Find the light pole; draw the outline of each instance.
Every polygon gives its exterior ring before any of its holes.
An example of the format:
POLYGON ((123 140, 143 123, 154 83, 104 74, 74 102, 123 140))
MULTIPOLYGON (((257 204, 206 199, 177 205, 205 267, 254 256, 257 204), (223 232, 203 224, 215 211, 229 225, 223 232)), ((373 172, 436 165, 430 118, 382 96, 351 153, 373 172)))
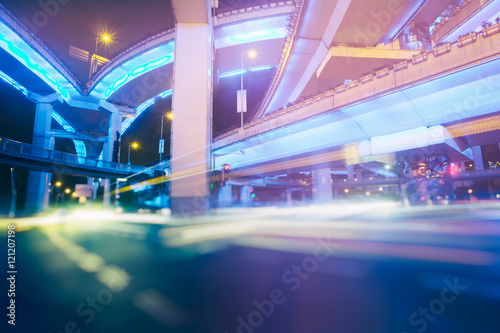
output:
POLYGON ((164 152, 164 145, 163 132, 163 128, 164 118, 166 117, 171 120, 173 116, 172 117, 172 113, 166 113, 168 114, 163 114, 161 120, 161 130, 159 148, 159 152, 160 158, 159 162, 161 166, 161 170, 163 171, 162 157, 162 153, 164 152))
POLYGON ((243 88, 243 81, 244 61, 244 56, 246 52, 250 58, 254 58, 256 55, 255 51, 252 50, 248 52, 244 51, 241 52, 241 69, 240 78, 241 84, 240 88, 241 88, 239 97, 239 103, 238 108, 241 115, 241 127, 243 131, 243 113, 246 112, 246 92, 244 95, 243 88))
POLYGON ((137 149, 139 146, 137 142, 134 142, 130 144, 128 148, 128 163, 126 164, 130 165, 131 164, 130 161, 130 151, 131 147, 135 149, 137 149))
POLYGON ((106 43, 111 42, 111 37, 109 34, 105 33, 101 33, 96 36, 96 42, 94 55, 92 56, 91 60, 89 76, 89 83, 90 83, 93 72, 95 72, 97 68, 97 53, 99 40, 100 38, 103 43, 106 43))

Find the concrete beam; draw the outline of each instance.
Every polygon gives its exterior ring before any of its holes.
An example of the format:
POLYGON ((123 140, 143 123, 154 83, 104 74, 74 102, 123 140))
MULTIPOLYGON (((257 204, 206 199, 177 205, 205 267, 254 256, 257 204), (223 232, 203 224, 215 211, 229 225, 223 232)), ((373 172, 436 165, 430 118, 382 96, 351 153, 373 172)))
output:
POLYGON ((93 138, 90 137, 84 134, 77 132, 69 132, 61 130, 52 130, 49 134, 53 137, 70 139, 77 140, 82 140, 96 142, 107 142, 107 137, 93 138))
POLYGON ((115 104, 116 103, 109 102, 105 100, 100 100, 99 105, 99 107, 103 108, 108 111, 116 113, 117 112, 124 116, 132 116, 137 114, 137 110, 128 106, 115 104))
POLYGON ((456 159, 462 156, 463 160, 472 160, 472 152, 470 148, 466 148, 463 143, 454 139, 445 127, 438 125, 427 128, 428 127, 422 127, 392 134, 374 137, 367 141, 363 141, 359 143, 359 154, 361 157, 378 155, 413 150, 417 149, 419 154, 426 156, 433 153, 436 149, 425 149, 428 147, 440 145, 443 147, 440 151, 447 151, 451 153, 459 153, 454 155, 456 159))
POLYGON ((48 95, 42 95, 32 92, 30 92, 27 97, 29 99, 37 103, 53 104, 57 105, 58 104, 62 104, 64 101, 61 95, 56 93, 55 93, 48 95))
POLYGON ((171 2, 173 10, 176 23, 201 23, 208 24, 209 17, 211 6, 211 0, 172 0, 171 2))
POLYGON ((405 50, 394 48, 381 48, 377 47, 373 48, 362 48, 342 46, 335 47, 331 47, 329 53, 331 57, 342 57, 365 58, 370 58, 393 59, 410 59, 414 55, 418 54, 422 51, 418 50, 405 50))
POLYGON ((385 47, 365 48, 341 46, 331 47, 323 59, 316 72, 318 79, 327 66, 326 65, 344 67, 350 63, 349 58, 354 59, 358 58, 368 61, 371 59, 398 60, 410 59, 415 55, 419 54, 421 50, 402 50, 393 46, 399 43, 394 43, 389 47, 385 47), (345 61, 338 61, 343 60, 345 61))

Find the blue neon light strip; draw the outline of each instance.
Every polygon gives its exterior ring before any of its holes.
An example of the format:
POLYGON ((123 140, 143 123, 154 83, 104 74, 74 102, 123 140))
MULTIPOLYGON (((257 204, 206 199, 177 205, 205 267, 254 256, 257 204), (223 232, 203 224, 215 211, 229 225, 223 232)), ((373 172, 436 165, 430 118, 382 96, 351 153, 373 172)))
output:
POLYGON ((261 67, 256 67, 248 69, 240 70, 233 71, 224 73, 219 75, 220 78, 232 76, 236 75, 240 75, 241 73, 245 73, 248 71, 257 71, 270 69, 274 67, 275 66, 259 66, 261 67))
POLYGON ((277 29, 272 29, 256 31, 235 35, 227 37, 231 42, 236 43, 247 43, 265 40, 271 39, 282 38, 286 37, 286 31, 282 28, 275 28, 277 29))
POLYGON ((13 87, 24 94, 26 96, 29 94, 28 90, 17 82, 4 73, 5 72, 0 71, 0 79, 1 79, 12 86, 13 87))
POLYGON ((106 100, 108 98, 121 87, 132 80, 141 75, 154 69, 162 66, 172 62, 174 57, 173 53, 172 53, 151 61, 143 65, 137 67, 131 71, 124 74, 112 84, 105 90, 103 95, 106 100))
POLYGON ((61 84, 59 84, 49 72, 43 68, 27 54, 19 48, 10 40, 4 35, 0 32, 0 46, 24 64, 27 68, 36 73, 50 86, 57 92, 67 101, 70 97, 68 93, 61 84))
POLYGON ((140 114, 160 99, 170 96, 172 93, 172 89, 171 89, 157 95, 154 97, 147 100, 137 107, 137 113, 135 117, 131 117, 127 118, 123 121, 122 126, 121 134, 123 135, 133 122, 137 119, 140 114))

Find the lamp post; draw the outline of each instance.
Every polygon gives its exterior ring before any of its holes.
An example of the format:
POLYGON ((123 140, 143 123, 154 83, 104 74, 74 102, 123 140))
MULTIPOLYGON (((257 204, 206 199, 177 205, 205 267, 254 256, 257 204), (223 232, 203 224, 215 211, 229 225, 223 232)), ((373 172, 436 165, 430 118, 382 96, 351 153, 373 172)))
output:
POLYGON ((166 117, 170 120, 173 118, 172 113, 166 113, 168 114, 163 114, 161 120, 161 130, 159 148, 159 153, 160 157, 159 162, 161 166, 161 170, 163 171, 162 159, 162 155, 164 151, 164 145, 163 132, 163 128, 164 118, 166 117))
MULTIPOLYGON (((171 112, 162 115, 161 122, 161 128, 160 141, 159 148, 160 160, 159 162, 161 166, 161 170, 163 173, 164 167, 162 160, 162 154, 164 151, 163 127, 164 118, 166 117, 170 120, 172 120, 173 116, 171 112)), ((162 180, 161 184, 160 197, 161 207, 163 207, 163 197, 164 187, 164 183, 162 180)))
POLYGON ((106 43, 111 42, 111 36, 105 33, 101 33, 103 34, 98 34, 96 37, 96 41, 95 50, 94 54, 91 59, 90 69, 89 76, 89 83, 90 83, 93 72, 93 68, 95 68, 94 73, 97 68, 97 53, 99 41, 100 38, 103 43, 106 43))
POLYGON ((128 163, 126 164, 130 165, 131 164, 130 161, 130 151, 131 147, 135 149, 137 149, 139 146, 137 142, 134 142, 130 144, 128 148, 128 163))
POLYGON ((241 52, 241 69, 240 78, 241 84, 240 88, 241 88, 239 97, 239 109, 241 116, 241 127, 243 130, 243 113, 246 112, 246 93, 244 96, 243 89, 243 81, 244 61, 244 56, 246 52, 250 58, 254 58, 256 55, 255 51, 252 50, 248 52, 244 51, 241 52))

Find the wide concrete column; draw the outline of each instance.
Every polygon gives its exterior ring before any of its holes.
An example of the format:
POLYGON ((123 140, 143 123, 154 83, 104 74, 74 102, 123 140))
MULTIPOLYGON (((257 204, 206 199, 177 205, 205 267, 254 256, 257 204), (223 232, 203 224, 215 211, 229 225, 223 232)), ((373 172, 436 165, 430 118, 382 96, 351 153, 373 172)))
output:
MULTIPOLYGON (((113 153, 113 149, 114 143, 118 135, 121 131, 122 127, 122 115, 120 111, 115 110, 110 113, 108 132, 108 137, 107 141, 104 145, 103 150, 103 160, 110 162, 112 161, 113 153)), ((105 178, 104 182, 103 203, 106 207, 110 205, 110 195, 111 187, 109 178, 105 178)))
POLYGON ((210 14, 210 1, 196 0, 187 1, 183 0, 173 0, 172 4, 176 19, 176 34, 172 109, 173 107, 171 154, 171 210, 173 215, 184 216, 205 214, 208 210, 209 202, 208 173, 210 169, 211 116, 212 112, 212 73, 213 53, 212 39, 213 29, 210 14))
MULTIPOLYGON (((53 149, 54 145, 54 141, 50 134, 52 118, 53 103, 61 101, 59 95, 55 94, 44 97, 34 94, 29 97, 37 101, 37 105, 36 110, 32 144, 36 146, 48 149, 53 149)), ((28 185, 25 208, 27 213, 36 213, 40 212, 44 209, 48 208, 49 200, 49 185, 51 178, 51 173, 35 171, 30 170, 29 172, 28 185)))
POLYGON ((471 148, 473 156, 474 165, 476 170, 482 170, 484 169, 484 165, 482 153, 481 146, 475 146, 471 148))
POLYGON ((313 200, 319 202, 325 202, 333 200, 332 188, 331 179, 331 172, 330 168, 325 168, 323 169, 312 170, 311 174, 312 180, 312 188, 313 200))
POLYGON ((247 207, 252 205, 254 200, 252 197, 252 193, 253 187, 248 185, 246 185, 242 187, 240 193, 240 201, 242 205, 247 207))

